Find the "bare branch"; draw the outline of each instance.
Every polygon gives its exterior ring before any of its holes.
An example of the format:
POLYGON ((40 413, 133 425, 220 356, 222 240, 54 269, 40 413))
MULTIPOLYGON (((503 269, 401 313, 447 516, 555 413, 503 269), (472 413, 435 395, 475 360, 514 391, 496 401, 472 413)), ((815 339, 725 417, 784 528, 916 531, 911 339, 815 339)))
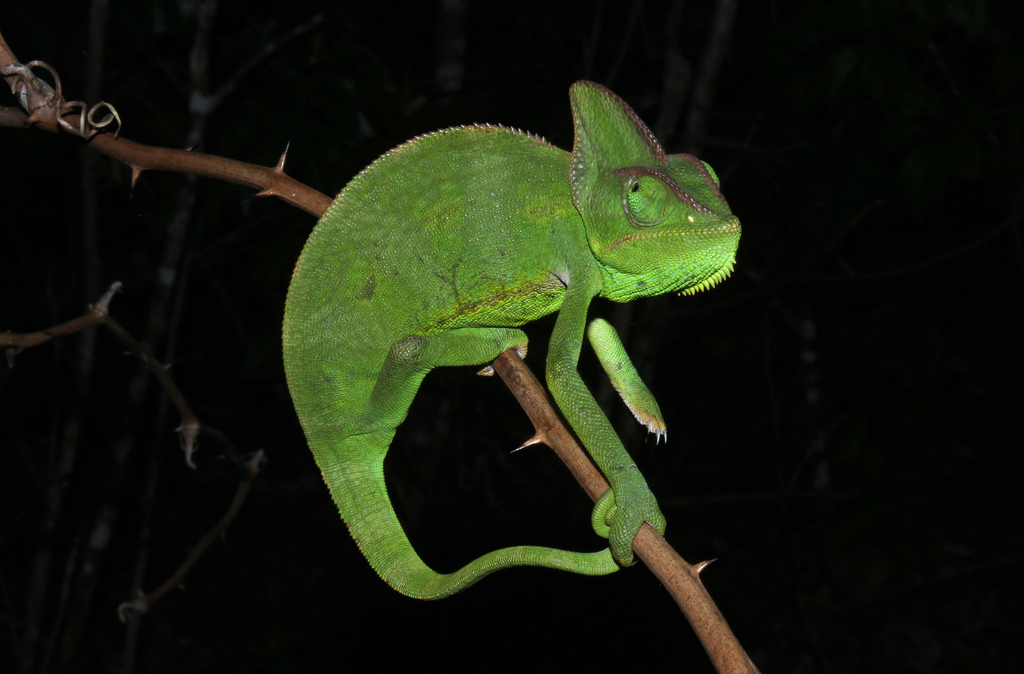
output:
POLYGON ((21 109, 13 107, 0 106, 0 126, 4 126, 18 128, 24 128, 29 126, 28 121, 28 117, 21 109))
MULTIPOLYGON (((265 167, 197 152, 156 147, 138 144, 114 134, 96 133, 102 128, 121 118, 107 105, 109 114, 101 119, 95 119, 103 104, 98 104, 86 111, 82 102, 67 103, 62 96, 60 79, 55 70, 38 60, 24 65, 18 61, 0 34, 0 73, 6 80, 27 114, 25 118, 12 108, 0 109, 0 122, 8 126, 30 126, 54 132, 61 129, 88 140, 91 148, 129 165, 132 169, 132 185, 143 170, 161 170, 198 175, 258 189, 258 196, 275 196, 319 218, 331 203, 331 198, 285 175, 280 167, 265 167), (31 68, 36 66, 46 68, 54 76, 54 87, 34 74, 31 68)), ((318 21, 315 16, 311 21, 294 29, 284 40, 311 28, 318 21)))
POLYGON ((66 322, 36 332, 19 334, 6 331, 0 333, 0 348, 5 348, 8 366, 13 367, 15 356, 25 349, 46 343, 57 337, 75 333, 85 328, 103 323, 107 320, 109 303, 114 294, 120 290, 122 284, 118 281, 113 283, 95 305, 90 306, 89 310, 81 316, 66 322))
POLYGON ((252 483, 265 461, 264 450, 258 450, 245 464, 246 470, 240 478, 234 497, 225 513, 217 523, 208 531, 178 568, 173 572, 169 578, 154 591, 118 605, 118 616, 123 623, 127 621, 129 612, 144 613, 153 602, 157 601, 173 588, 177 587, 195 564, 212 544, 228 527, 241 509, 252 483))
POLYGON ((254 55, 244 64, 211 96, 213 106, 218 105, 235 88, 242 78, 268 57, 272 55, 285 43, 307 32, 323 22, 323 14, 316 14, 304 23, 294 27, 282 36, 265 44, 260 52, 254 55))
POLYGON ((85 328, 102 324, 113 332, 138 358, 144 362, 164 388, 182 419, 178 429, 187 464, 194 469, 192 457, 196 447, 196 439, 201 429, 201 425, 164 365, 157 360, 114 319, 108 313, 109 304, 114 294, 121 289, 120 281, 113 283, 99 300, 82 316, 42 330, 29 333, 15 333, 8 331, 0 333, 0 348, 5 348, 8 366, 13 367, 15 356, 25 349, 50 342, 55 338, 75 333, 85 328))
POLYGON ((154 357, 115 320, 108 316, 104 323, 139 359, 143 361, 164 389, 178 412, 181 419, 181 423, 176 430, 179 434, 187 465, 193 469, 197 468, 191 459, 196 447, 196 440, 201 426, 186 400, 171 377, 166 366, 162 364, 154 357))
POLYGON ((260 196, 274 196, 319 218, 331 203, 331 198, 297 181, 272 167, 264 167, 203 153, 142 145, 123 138, 104 134, 94 138, 90 144, 93 149, 126 163, 133 168, 133 184, 141 171, 152 169, 199 175, 259 189, 260 196))

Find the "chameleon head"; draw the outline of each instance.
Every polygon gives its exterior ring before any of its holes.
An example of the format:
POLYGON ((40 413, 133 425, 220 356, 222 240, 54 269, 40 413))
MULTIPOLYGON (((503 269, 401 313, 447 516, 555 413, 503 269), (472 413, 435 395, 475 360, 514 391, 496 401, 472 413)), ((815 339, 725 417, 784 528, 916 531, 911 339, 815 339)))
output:
POLYGON ((714 286, 732 271, 740 233, 739 219, 731 213, 710 168, 692 155, 676 155, 669 158, 669 166, 664 168, 634 166, 611 171, 607 181, 608 201, 612 206, 585 218, 589 242, 604 271, 604 296, 620 301, 674 291, 686 295, 714 286))
POLYGON ((690 154, 666 155, 652 133, 627 104, 607 89, 589 82, 577 82, 571 90, 576 136, 573 150, 571 184, 574 202, 585 224, 589 244, 604 273, 603 296, 620 301, 673 291, 688 295, 717 284, 731 272, 740 235, 739 219, 733 215, 719 188, 717 176, 709 166, 690 154))

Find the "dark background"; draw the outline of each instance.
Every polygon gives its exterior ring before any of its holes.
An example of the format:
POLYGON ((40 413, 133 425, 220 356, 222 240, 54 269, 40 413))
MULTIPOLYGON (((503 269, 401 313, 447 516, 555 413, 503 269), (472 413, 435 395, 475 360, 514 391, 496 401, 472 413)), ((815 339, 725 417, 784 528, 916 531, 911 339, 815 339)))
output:
MULTIPOLYGON (((492 122, 528 129, 567 149, 573 141, 567 87, 581 77, 604 83, 630 103, 672 151, 695 150, 715 167, 744 230, 734 277, 709 293, 594 307, 614 320, 667 417, 670 443, 654 447, 625 413, 585 347, 581 367, 640 463, 669 520, 668 539, 689 561, 717 558, 703 579, 753 659, 766 672, 921 672, 1022 671, 1022 331, 1022 13, 1015 3, 913 0, 745 2, 715 38, 717 4, 707 1, 468 3, 463 14, 440 11, 439 3, 224 3, 214 18, 204 83, 187 70, 197 24, 194 3, 112 1, 101 62, 89 44, 88 3, 5 3, 0 30, 21 60, 43 59, 59 70, 68 99, 85 98, 89 64, 99 64, 98 97, 118 107, 127 139, 176 148, 196 143, 213 154, 271 166, 290 142, 288 170, 296 178, 332 196, 374 157, 414 135, 459 123, 492 122), (264 48, 319 12, 324 19, 255 63, 207 118, 190 117, 187 101, 196 86, 215 92, 264 48), (725 49, 717 70, 708 70, 713 46, 725 49), (442 62, 462 73, 441 85, 442 62)), ((237 186, 153 171, 130 190, 129 170, 62 135, 0 127, 0 330, 30 332, 76 317, 114 280, 125 283, 111 314, 166 363, 201 421, 224 432, 243 455, 263 448, 269 458, 238 518, 177 589, 152 606, 133 632, 117 621, 118 604, 163 582, 227 508, 239 478, 220 441, 203 436, 194 472, 185 466, 173 430, 179 422, 152 379, 109 331, 99 328, 26 351, 0 370, 0 671, 173 672, 398 670, 567 671, 587 667, 706 671, 712 668, 678 609, 642 565, 599 580, 534 569, 504 571, 450 600, 417 603, 390 590, 373 574, 346 533, 307 450, 283 381, 279 330, 289 275, 314 218, 237 186)), ((526 542, 596 550, 587 501, 547 449, 507 453, 531 433, 527 420, 498 379, 477 379, 469 368, 431 374, 389 454, 391 492, 416 548, 434 567, 448 571, 490 548, 526 542)), ((541 373, 550 320, 532 325, 529 364, 541 373)))

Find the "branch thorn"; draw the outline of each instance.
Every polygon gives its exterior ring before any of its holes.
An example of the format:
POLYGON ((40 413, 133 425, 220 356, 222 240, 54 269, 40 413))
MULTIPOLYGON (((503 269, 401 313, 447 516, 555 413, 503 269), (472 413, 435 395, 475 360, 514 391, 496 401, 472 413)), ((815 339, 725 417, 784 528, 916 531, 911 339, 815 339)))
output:
POLYGON ((122 284, 120 281, 115 281, 109 286, 107 290, 96 303, 92 306, 93 310, 97 311, 103 314, 109 314, 108 310, 109 304, 115 294, 120 291, 122 284))
POLYGON ((195 471, 196 467, 191 457, 196 449, 196 441, 199 431, 199 422, 193 419, 184 422, 175 430, 179 433, 181 446, 185 454, 186 464, 195 471))
POLYGON ((510 453, 514 453, 524 448, 538 444, 548 444, 542 432, 537 432, 530 438, 517 448, 513 449, 510 453))
POLYGON ((284 174, 284 167, 288 151, 290 148, 290 141, 288 141, 285 148, 280 157, 274 170, 278 173, 284 174))
POLYGON ((245 461, 245 465, 250 473, 250 477, 254 477, 259 473, 261 468, 266 462, 266 456, 263 449, 259 449, 245 461))
POLYGON ((702 562, 694 566, 695 571, 698 575, 702 573, 706 568, 719 559, 717 558, 713 558, 702 562))

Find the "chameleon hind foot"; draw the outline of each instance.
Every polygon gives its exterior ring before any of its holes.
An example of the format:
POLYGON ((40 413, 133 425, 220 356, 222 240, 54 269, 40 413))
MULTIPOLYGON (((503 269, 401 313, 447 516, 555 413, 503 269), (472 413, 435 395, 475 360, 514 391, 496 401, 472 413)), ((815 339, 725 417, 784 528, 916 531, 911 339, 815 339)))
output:
POLYGON ((628 479, 616 489, 609 488, 597 501, 592 512, 591 524, 598 535, 609 539, 609 546, 616 561, 623 566, 629 566, 635 563, 632 548, 632 542, 645 521, 657 530, 659 534, 664 534, 666 527, 666 520, 635 466, 629 466, 632 470, 640 479, 638 484, 635 480, 628 479), (620 503, 632 505, 628 508, 620 507, 620 503))

